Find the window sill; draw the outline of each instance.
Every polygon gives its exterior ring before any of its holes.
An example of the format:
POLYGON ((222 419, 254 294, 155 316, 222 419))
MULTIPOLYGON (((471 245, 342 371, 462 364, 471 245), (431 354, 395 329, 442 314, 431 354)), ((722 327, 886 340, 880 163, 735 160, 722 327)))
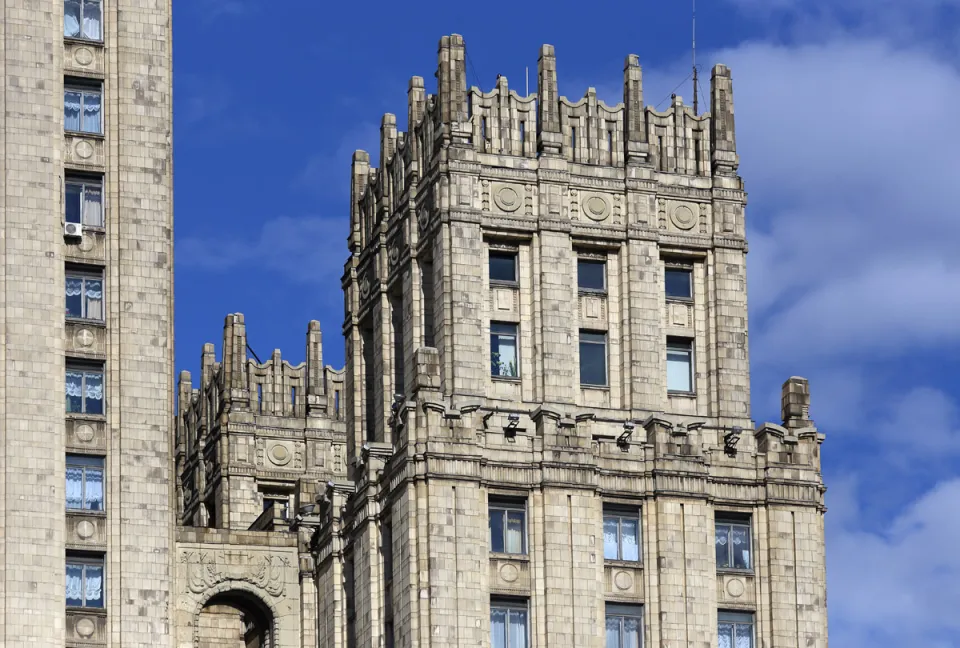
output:
POLYGON ((578 292, 579 296, 606 297, 608 296, 608 291, 605 289, 596 289, 578 288, 578 292))
POLYGON ((679 398, 694 399, 698 396, 696 392, 674 391, 668 391, 668 397, 675 398, 679 398))
POLYGON ((610 391, 610 385, 598 385, 584 384, 580 384, 580 388, 583 390, 589 390, 601 392, 605 392, 606 393, 610 391))
POLYGON ((80 614, 98 616, 107 616, 107 611, 105 607, 92 607, 70 606, 65 606, 68 613, 80 614))
POLYGON ((67 508, 65 513, 69 516, 76 516, 91 517, 106 518, 107 514, 106 511, 96 511, 81 509, 75 509, 67 508))
POLYGON ((86 319, 86 318, 71 316, 67 315, 65 319, 66 323, 93 326, 99 328, 106 328, 106 323, 102 320, 86 319))
POLYGON ((695 299, 693 297, 687 298, 666 296, 665 299, 667 303, 676 303, 681 304, 692 305, 695 303, 695 299))
POLYGON ((87 137, 99 140, 105 140, 105 133, 93 133, 89 132, 66 130, 65 128, 64 133, 66 136, 79 137, 87 137))
POLYGON ((515 377, 495 375, 491 375, 491 379, 498 382, 513 383, 519 384, 521 382, 521 378, 519 376, 515 377))
POLYGON ((754 576, 755 572, 753 568, 747 569, 741 569, 722 567, 718 567, 717 571, 718 575, 727 575, 750 576, 754 576))
POLYGON ((94 414, 75 412, 66 412, 65 414, 67 420, 86 420, 100 422, 106 422, 106 415, 102 414, 94 414))
POLYGON ((604 559, 604 565, 609 567, 630 568, 639 569, 643 567, 642 561, 615 560, 609 559, 604 559))
POLYGON ((524 553, 522 554, 502 553, 490 551, 489 556, 490 560, 501 560, 514 561, 528 563, 529 561, 529 554, 524 553))
POLYGON ((101 47, 105 46, 104 39, 90 39, 74 36, 64 36, 64 41, 65 43, 81 45, 93 45, 101 47))
POLYGON ((519 282, 515 281, 494 280, 490 280, 490 288, 498 288, 519 289, 519 282))

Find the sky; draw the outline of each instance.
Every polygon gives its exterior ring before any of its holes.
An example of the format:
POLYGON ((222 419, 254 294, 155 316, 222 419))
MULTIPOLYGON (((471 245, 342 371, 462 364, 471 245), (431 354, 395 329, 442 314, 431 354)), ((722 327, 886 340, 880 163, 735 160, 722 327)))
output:
MULTIPOLYGON (((960 379, 955 371, 960 355, 960 214, 949 187, 960 177, 960 132, 955 115, 960 102, 960 0, 699 0, 698 45, 706 85, 711 64, 725 62, 732 70, 741 171, 748 191, 748 255, 753 419, 778 422, 780 384, 792 374, 811 379, 812 416, 826 436, 822 460, 828 489, 827 540, 830 640, 843 648, 960 647, 960 379)), ((316 318, 323 326, 325 363, 343 366, 343 308, 339 280, 346 257, 350 156, 355 149, 368 150, 376 164, 381 114, 392 111, 405 131, 407 82, 415 74, 432 87, 440 36, 459 32, 467 42, 469 84, 491 89, 500 73, 522 94, 526 67, 535 92, 538 50, 544 42, 556 46, 560 94, 576 99, 591 86, 612 105, 622 97, 623 58, 637 53, 644 68, 645 102, 660 108, 690 71, 690 7, 684 2, 659 3, 551 0, 549 12, 537 3, 330 3, 313 0, 191 0, 175 4, 176 368, 197 371, 203 342, 220 343, 225 314, 244 312, 250 345, 262 359, 279 347, 293 364, 303 360, 307 323, 316 318)), ((690 101, 687 82, 676 91, 690 101)))

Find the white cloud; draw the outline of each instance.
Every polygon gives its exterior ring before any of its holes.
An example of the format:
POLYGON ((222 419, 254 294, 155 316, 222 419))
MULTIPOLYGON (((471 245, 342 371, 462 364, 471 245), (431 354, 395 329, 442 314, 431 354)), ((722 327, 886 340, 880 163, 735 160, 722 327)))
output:
POLYGON ((377 166, 380 148, 380 127, 372 122, 361 122, 342 133, 335 149, 322 151, 310 156, 303 169, 294 180, 294 187, 308 189, 316 193, 338 198, 345 198, 349 196, 351 184, 350 179, 352 155, 357 150, 365 150, 370 156, 370 166, 377 166))

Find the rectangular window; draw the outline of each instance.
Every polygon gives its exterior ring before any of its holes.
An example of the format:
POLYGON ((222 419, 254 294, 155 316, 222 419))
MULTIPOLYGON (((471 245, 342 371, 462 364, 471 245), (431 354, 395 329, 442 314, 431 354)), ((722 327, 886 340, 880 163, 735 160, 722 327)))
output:
POLYGON ((104 373, 102 368, 67 366, 66 373, 65 390, 66 394, 66 413, 80 413, 100 415, 104 414, 104 373))
POLYGON ((66 606, 71 607, 98 608, 102 609, 105 605, 104 587, 105 583, 103 558, 75 556, 67 554, 66 563, 66 606))
POLYGON ((603 528, 604 554, 604 560, 640 561, 640 524, 639 511, 622 509, 618 510, 614 508, 604 511, 603 528))
POLYGON ((77 223, 89 227, 100 228, 104 227, 103 192, 103 185, 100 179, 85 179, 77 177, 67 177, 65 184, 65 209, 64 218, 66 223, 77 223))
POLYGON ((263 492, 263 510, 266 511, 272 507, 283 519, 289 519, 290 497, 289 493, 275 492, 263 492))
POLYGON ((384 580, 388 582, 392 581, 393 573, 393 551, 392 528, 392 523, 387 522, 382 525, 381 534, 381 551, 383 560, 384 580))
POLYGON ((585 259, 578 259, 578 287, 580 291, 602 292, 606 292, 606 264, 605 260, 585 259))
POLYGON ((64 37, 98 41, 102 40, 102 7, 101 0, 64 0, 64 37))
POLYGON ((66 455, 66 507, 71 510, 104 511, 104 458, 85 455, 66 455))
POLYGON ((491 648, 528 648, 528 610, 525 601, 512 601, 492 600, 490 616, 491 634, 491 648))
POLYGON ((517 283, 518 279, 517 266, 517 253, 506 251, 490 251, 489 256, 489 273, 491 282, 510 283, 517 283))
POLYGON ((752 570, 751 537, 751 525, 749 517, 717 516, 715 524, 715 541, 717 565, 718 569, 752 570))
POLYGON ((76 271, 68 269, 66 275, 65 295, 66 307, 66 317, 71 318, 98 321, 103 321, 104 317, 103 306, 103 282, 102 273, 95 273, 76 271))
POLYGON ((526 518, 526 508, 523 502, 512 500, 499 500, 491 499, 488 509, 491 546, 491 552, 523 555, 526 554, 525 534, 526 518))
POLYGON ((423 317, 423 345, 429 347, 435 347, 434 326, 434 284, 433 265, 432 261, 421 261, 421 290, 423 317))
POLYGON ((64 89, 64 127, 66 131, 93 134, 102 134, 102 88, 90 86, 73 86, 67 85, 64 89))
POLYGON ((693 356, 692 341, 679 339, 668 339, 667 346, 667 387, 669 392, 688 393, 693 393, 693 356))
POLYGON ((642 645, 643 623, 642 610, 641 606, 614 604, 607 603, 606 608, 605 631, 606 640, 605 648, 638 648, 642 645))
POLYGON ((580 363, 580 385, 597 386, 607 386, 607 377, 606 367, 607 359, 607 333, 584 331, 580 331, 579 343, 580 363))
POLYGON ((665 270, 665 293, 667 298, 674 299, 688 300, 692 299, 692 271, 688 268, 683 268, 667 267, 665 270))
POLYGON ((719 611, 718 616, 718 648, 754 648, 754 618, 752 613, 736 613, 719 611))
POLYGON ((491 344, 491 375, 496 377, 519 378, 518 328, 517 324, 491 322, 490 340, 491 344))

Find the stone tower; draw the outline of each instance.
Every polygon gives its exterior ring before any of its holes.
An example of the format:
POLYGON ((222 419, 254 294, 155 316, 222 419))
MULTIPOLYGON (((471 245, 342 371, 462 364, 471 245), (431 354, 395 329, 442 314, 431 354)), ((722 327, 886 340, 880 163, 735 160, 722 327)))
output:
POLYGON ((519 96, 501 76, 490 93, 467 87, 465 41, 455 34, 440 40, 436 95, 427 95, 420 76, 409 81, 407 133, 398 132, 394 115, 383 116, 379 170, 359 151, 353 158, 350 251, 344 274, 346 355, 345 404, 349 482, 328 484, 321 503, 322 525, 316 536, 320 645, 333 647, 564 646, 813 646, 827 646, 822 484, 819 452, 823 437, 810 421, 808 383, 793 377, 783 385, 783 424, 754 425, 750 413, 744 207, 747 199, 738 171, 731 72, 720 64, 711 72, 710 113, 697 115, 676 96, 665 113, 644 106, 641 68, 636 56, 626 57, 622 103, 608 107, 591 88, 578 102, 559 96, 554 47, 540 49, 537 95, 519 96))
POLYGON ((0 472, 4 476, 0 502, 3 531, 0 541, 0 646, 170 646, 171 560, 173 537, 171 426, 173 401, 172 162, 171 0, 33 0, 0 6, 0 59, 4 88, 0 101, 0 283, 0 472))

